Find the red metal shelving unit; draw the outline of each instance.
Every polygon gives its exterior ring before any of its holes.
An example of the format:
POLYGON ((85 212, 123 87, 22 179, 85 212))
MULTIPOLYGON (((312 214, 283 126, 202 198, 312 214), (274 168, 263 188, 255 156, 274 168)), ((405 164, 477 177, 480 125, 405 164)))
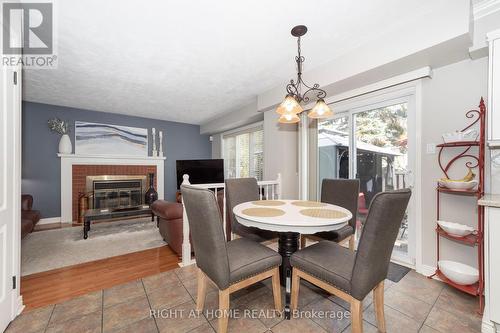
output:
MULTIPOLYGON (((466 131, 476 124, 479 124, 479 140, 475 141, 465 141, 439 144, 438 162, 441 169, 448 179, 448 172, 453 164, 459 160, 465 158, 467 158, 466 167, 477 169, 479 176, 477 189, 469 190, 457 190, 445 188, 438 185, 436 189, 437 199, 437 220, 440 220, 440 196, 443 194, 469 196, 474 197, 477 201, 484 195, 484 169, 485 147, 485 123, 486 109, 483 98, 481 98, 478 110, 471 110, 466 113, 466 117, 473 120, 471 124, 464 128, 462 132, 466 131), (444 164, 442 154, 445 149, 452 149, 455 148, 462 148, 464 149, 444 164), (478 147, 477 152, 471 151, 472 147, 478 147)), ((460 285, 455 283, 449 279, 437 268, 436 272, 430 277, 438 276, 442 281, 455 288, 464 292, 479 297, 479 312, 482 313, 484 306, 483 294, 484 290, 484 245, 483 241, 484 219, 484 208, 478 205, 477 224, 477 228, 473 234, 463 237, 452 236, 436 225, 437 243, 437 260, 440 261, 440 238, 446 238, 463 245, 477 247, 478 255, 479 282, 471 285, 460 285)))

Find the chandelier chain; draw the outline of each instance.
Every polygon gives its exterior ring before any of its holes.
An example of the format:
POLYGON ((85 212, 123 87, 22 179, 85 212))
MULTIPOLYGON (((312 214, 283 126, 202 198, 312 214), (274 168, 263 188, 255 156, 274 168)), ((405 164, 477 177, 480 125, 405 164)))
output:
POLYGON ((322 89, 319 88, 319 84, 316 83, 310 86, 305 83, 302 78, 302 66, 306 58, 301 54, 301 39, 300 35, 297 39, 297 55, 295 58, 297 66, 297 79, 295 82, 292 78, 289 84, 287 84, 286 89, 287 93, 291 95, 296 99, 298 103, 305 102, 307 103, 311 98, 307 95, 310 93, 315 93, 318 99, 325 98, 327 93, 322 89), (307 89, 302 93, 302 85, 307 89))

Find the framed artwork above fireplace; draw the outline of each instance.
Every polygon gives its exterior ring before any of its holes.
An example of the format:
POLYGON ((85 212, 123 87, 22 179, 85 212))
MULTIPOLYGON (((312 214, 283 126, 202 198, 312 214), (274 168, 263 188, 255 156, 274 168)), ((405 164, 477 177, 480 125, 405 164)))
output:
POLYGON ((83 155, 109 155, 148 156, 148 130, 145 128, 141 128, 115 125, 99 123, 95 123, 75 121, 75 153, 83 155))

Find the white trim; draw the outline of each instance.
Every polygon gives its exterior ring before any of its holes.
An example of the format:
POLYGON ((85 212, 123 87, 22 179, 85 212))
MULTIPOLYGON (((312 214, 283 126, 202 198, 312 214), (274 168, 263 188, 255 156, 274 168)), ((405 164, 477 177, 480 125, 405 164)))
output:
POLYGON ((415 216, 415 231, 414 235, 415 245, 414 252, 415 260, 415 264, 417 271, 423 266, 423 239, 422 232, 423 234, 422 209, 422 162, 422 116, 423 112, 422 107, 422 80, 415 81, 413 100, 414 104, 415 118, 414 116, 415 123, 414 134, 415 144, 414 169, 414 182, 412 191, 415 198, 414 202, 415 216))
MULTIPOLYGON (((387 89, 393 87, 397 90, 401 89, 401 86, 405 87, 404 83, 413 83, 412 86, 416 84, 412 82, 423 78, 432 78, 433 74, 432 68, 427 66, 419 69, 384 80, 339 94, 328 97, 324 99, 327 104, 338 103, 349 100, 355 97, 357 97, 382 90, 382 93, 387 93, 387 89)), ((310 103, 304 107, 304 110, 312 107, 314 103, 310 103)))
POLYGON ((487 142, 487 146, 491 149, 496 149, 500 148, 500 140, 491 140, 487 142))
POLYGON ((58 154, 61 160, 61 223, 72 223, 73 220, 72 215, 72 181, 73 177, 72 170, 72 165, 133 165, 156 166, 157 187, 158 199, 164 199, 164 162, 167 157, 152 157, 148 156, 143 157, 131 156, 115 156, 111 155, 107 156, 97 155, 58 154))
MULTIPOLYGON (((23 299, 22 295, 16 295, 18 294, 14 295, 18 297, 15 298, 14 305, 14 312, 16 315, 16 316, 21 314, 21 312, 25 309, 25 305, 23 303, 23 299)), ((20 280, 18 288, 20 289, 20 280)))
POLYGON ((57 223, 61 223, 61 217, 52 217, 50 218, 44 218, 40 220, 37 224, 38 225, 52 224, 57 223))
POLYGON ((263 130, 264 121, 261 121, 240 127, 221 133, 222 138, 226 137, 235 136, 242 133, 251 132, 255 129, 262 128, 263 130))
POLYGON ((397 258, 393 257, 390 260, 390 262, 406 267, 412 269, 412 270, 416 270, 415 266, 405 261, 401 260, 400 260, 396 257, 397 258))
POLYGON ((477 20, 500 10, 500 1, 498 0, 484 0, 482 1, 477 3, 473 5, 473 14, 474 20, 477 20))
MULTIPOLYGON (((416 272, 425 276, 429 277, 433 275, 436 271, 436 267, 431 266, 422 264, 421 265, 416 267, 416 272)), ((437 277, 433 277, 434 279, 439 280, 437 277)))
POLYGON ((481 332, 484 333, 496 333, 500 332, 500 328, 495 328, 497 327, 493 323, 489 321, 489 322, 483 320, 481 326, 481 332))
POLYGON ((143 161, 146 160, 166 160, 166 157, 143 156, 138 156, 116 155, 109 155, 87 154, 61 154, 59 153, 56 155, 62 159, 79 159, 86 160, 90 159, 95 160, 95 159, 104 160, 139 160, 143 161))
POLYGON ((299 187, 299 196, 301 200, 308 200, 309 194, 309 141, 308 139, 309 135, 308 131, 309 127, 309 119, 307 116, 306 112, 302 112, 300 115, 301 120, 299 126, 299 187))
POLYGON ((496 29, 498 30, 491 31, 486 34, 487 38, 487 41, 490 42, 499 38, 500 38, 500 29, 496 29))
POLYGON ((196 264, 196 260, 194 259, 193 259, 188 263, 186 264, 182 262, 182 261, 178 263, 178 266, 182 268, 183 267, 192 266, 190 265, 196 264))

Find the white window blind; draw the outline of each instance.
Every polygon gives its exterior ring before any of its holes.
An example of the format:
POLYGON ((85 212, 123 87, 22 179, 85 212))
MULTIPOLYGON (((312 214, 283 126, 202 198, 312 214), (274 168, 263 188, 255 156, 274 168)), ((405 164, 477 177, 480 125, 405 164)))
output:
POLYGON ((263 134, 263 130, 262 126, 258 126, 251 128, 234 132, 223 136, 225 175, 226 178, 231 178, 254 177, 258 180, 263 180, 263 134))

